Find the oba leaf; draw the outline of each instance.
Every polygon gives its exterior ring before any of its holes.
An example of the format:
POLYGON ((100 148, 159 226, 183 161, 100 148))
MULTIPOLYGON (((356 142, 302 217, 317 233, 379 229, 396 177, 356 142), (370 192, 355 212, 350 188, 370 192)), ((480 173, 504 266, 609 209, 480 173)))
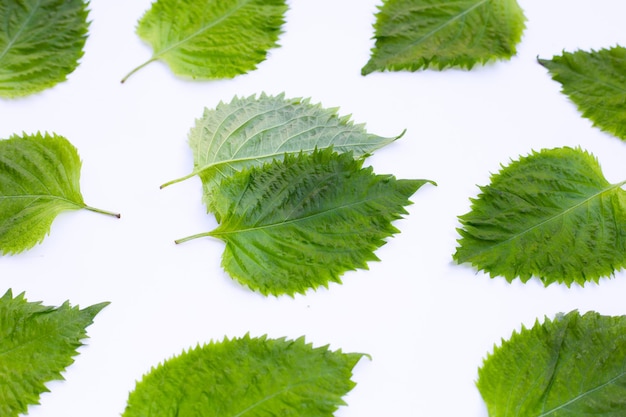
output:
POLYGON ((526 416, 541 417, 577 417, 584 416, 619 417, 626 415, 626 374, 624 366, 626 362, 626 317, 609 317, 590 312, 582 316, 575 311, 564 315, 560 314, 553 321, 547 320, 542 324, 537 322, 530 330, 523 328, 520 333, 516 333, 488 356, 479 372, 477 386, 487 406, 490 417, 526 416))
POLYGON ((449 67, 460 67, 470 69, 475 65, 498 59, 508 59, 516 54, 516 46, 520 41, 525 25, 525 17, 516 0, 462 0, 453 2, 438 0, 384 0, 377 14, 374 26, 375 32, 375 43, 369 62, 362 68, 362 74, 366 75, 375 71, 389 70, 393 71, 406 70, 413 71, 429 68, 443 69, 449 67))
POLYGON ((500 275, 510 281, 518 277, 525 283, 532 275, 540 278, 546 286, 555 282, 570 284, 575 282, 581 285, 589 281, 598 281, 599 277, 608 276, 626 264, 626 194, 620 187, 625 183, 611 184, 604 178, 596 158, 582 150, 565 147, 533 153, 505 167, 497 174, 492 176, 490 185, 481 188, 481 194, 472 203, 471 212, 459 217, 463 227, 459 231, 461 238, 454 258, 458 263, 469 262, 493 276, 500 275))
POLYGON ((287 6, 285 0, 156 0, 140 20, 137 29, 138 36, 153 47, 153 55, 149 60, 129 73, 122 82, 135 72, 153 61, 162 60, 166 62, 174 73, 180 76, 196 79, 210 79, 231 78, 255 69, 257 64, 265 60, 269 49, 277 46, 277 39, 281 32, 287 6))
POLYGON ((213 209, 221 222, 215 230, 178 241, 210 235, 227 243, 221 264, 234 279, 261 293, 273 295, 303 293, 308 289, 326 286, 328 282, 340 282, 339 276, 346 271, 367 267, 367 262, 378 260, 373 251, 385 243, 384 239, 399 231, 390 223, 406 213, 404 206, 410 204, 409 199, 427 180, 397 180, 392 176, 374 175, 371 168, 362 168, 362 161, 354 159, 350 153, 337 154, 328 149, 310 154, 288 155, 285 159, 243 171, 225 179, 215 191, 213 209))
POLYGON ((129 396, 128 405, 122 417, 135 417, 157 415, 161 417, 210 417, 241 416, 330 417, 339 406, 345 404, 341 398, 355 386, 351 380, 353 368, 364 354, 333 352, 326 347, 314 348, 302 338, 293 340, 246 337, 236 338, 197 347, 166 361, 146 374, 129 396))
POLYGON ((10 289, 0 300, 0 414, 4 417, 13 417, 26 412, 29 405, 39 404, 40 395, 48 390, 44 384, 50 381, 63 379, 61 373, 74 362, 73 357, 78 354, 77 349, 82 345, 81 340, 86 338, 86 327, 92 324, 94 317, 109 303, 100 303, 81 310, 77 307, 71 307, 67 302, 58 308, 43 306, 39 303, 25 301, 23 293, 14 298, 10 289))
POLYGON ((562 84, 562 92, 567 95, 578 108, 584 117, 590 119, 595 126, 626 141, 626 48, 617 46, 612 48, 588 52, 579 50, 573 53, 564 52, 562 56, 554 56, 551 60, 539 59, 540 64, 547 68, 552 75, 553 79, 562 84))
POLYGON ((39 92, 65 80, 68 74, 74 71, 82 55, 88 29, 88 18, 87 2, 83 0, 2 0, 0 4, 0 97, 11 98, 24 96, 39 92))
POLYGON ((203 117, 197 120, 189 135, 189 144, 192 149, 194 158, 194 168, 192 174, 164 185, 168 185, 196 175, 200 176, 203 184, 206 203, 210 206, 211 196, 215 187, 225 178, 247 167, 258 166, 277 158, 282 158, 286 154, 310 153, 317 149, 333 148, 337 152, 351 152, 357 157, 364 157, 400 137, 385 138, 367 133, 362 125, 354 125, 347 116, 339 117, 334 109, 324 109, 306 99, 285 99, 284 95, 270 96, 263 94, 258 98, 253 96, 246 98, 235 98, 228 104, 221 103, 213 110, 205 109, 203 117))
POLYGON ((46 134, 42 136, 38 133, 33 135, 13 136, 9 139, 0 141, 0 252, 7 254, 22 252, 41 242, 49 232, 51 224, 59 213, 66 210, 85 209, 119 217, 119 215, 100 210, 86 205, 80 191, 79 182, 81 163, 77 151, 64 137, 46 134))

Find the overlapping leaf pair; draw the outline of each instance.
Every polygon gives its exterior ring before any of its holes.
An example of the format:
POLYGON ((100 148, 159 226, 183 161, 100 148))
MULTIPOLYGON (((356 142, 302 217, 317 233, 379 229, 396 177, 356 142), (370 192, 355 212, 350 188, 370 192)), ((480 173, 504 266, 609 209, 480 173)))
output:
POLYGON ((338 117, 334 110, 325 110, 304 100, 262 95, 243 99, 236 98, 229 104, 220 103, 215 110, 207 110, 190 132, 189 141, 194 157, 194 170, 189 176, 199 175, 203 183, 205 204, 221 225, 215 230, 183 239, 179 242, 203 236, 213 236, 227 243, 221 264, 234 279, 263 294, 287 294, 291 295, 339 281, 339 276, 347 270, 367 267, 367 261, 377 260, 373 251, 385 243, 384 239, 399 231, 390 223, 406 214, 404 206, 410 204, 409 197, 429 180, 399 180, 389 175, 375 175, 371 168, 363 168, 363 159, 375 150, 397 139, 369 135, 362 126, 352 124, 347 117, 338 117))

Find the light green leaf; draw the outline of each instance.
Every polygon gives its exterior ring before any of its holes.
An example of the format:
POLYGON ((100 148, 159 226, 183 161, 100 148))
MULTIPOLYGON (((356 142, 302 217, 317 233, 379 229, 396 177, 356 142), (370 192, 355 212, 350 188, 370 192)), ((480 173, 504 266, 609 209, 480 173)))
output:
POLYGON ((53 380, 63 380, 61 373, 74 362, 73 357, 78 354, 77 350, 82 344, 81 340, 87 338, 85 328, 92 324, 94 318, 108 303, 101 303, 82 309, 70 306, 67 302, 58 308, 43 306, 38 302, 26 302, 23 293, 14 298, 10 289, 0 300, 0 415, 4 417, 13 417, 27 412, 27 406, 38 404, 40 395, 48 390, 44 384, 53 380))
POLYGON ((88 29, 88 18, 87 2, 83 0, 1 0, 0 5, 0 97, 11 98, 20 97, 39 92, 65 80, 68 74, 75 70, 82 55, 88 29))
POLYGON ((351 380, 353 368, 364 354, 333 352, 326 347, 314 348, 302 338, 293 340, 246 337, 236 338, 197 347, 164 362, 144 376, 130 395, 123 417, 139 417, 157 415, 161 417, 220 417, 233 416, 330 417, 339 406, 345 404, 342 398, 356 385, 351 380))
POLYGON ((212 79, 231 78, 255 69, 257 64, 265 60, 269 49, 277 46, 278 37, 281 33, 287 6, 285 0, 157 0, 140 20, 137 29, 138 36, 153 47, 153 55, 149 60, 129 73, 122 82, 139 69, 157 60, 164 60, 176 75, 197 79, 212 79))
POLYGON ((81 162, 75 148, 63 136, 38 134, 33 135, 13 136, 9 139, 0 141, 0 252, 7 254, 18 253, 31 248, 42 241, 49 232, 51 224, 57 215, 66 210, 85 209, 119 217, 119 215, 94 208, 86 205, 81 194, 79 184, 81 162))
POLYGON ((337 152, 352 152, 355 157, 361 158, 394 141, 400 137, 385 138, 367 133, 362 125, 354 125, 348 116, 341 117, 337 115, 336 109, 324 109, 319 105, 312 105, 308 99, 285 99, 284 95, 270 96, 263 94, 258 98, 254 96, 246 98, 235 98, 228 104, 221 103, 213 110, 205 109, 203 117, 197 120, 189 135, 189 142, 194 158, 194 168, 192 173, 180 179, 169 182, 161 187, 198 175, 203 182, 205 201, 210 206, 212 193, 223 179, 243 169, 254 166, 260 166, 275 159, 283 158, 285 154, 311 153, 316 149, 332 148, 337 152))
POLYGON ((574 311, 564 315, 559 315, 552 321, 547 319, 542 325, 538 322, 529 330, 523 327, 521 333, 515 333, 488 357, 479 371, 477 386, 487 406, 490 417, 577 417, 586 416, 609 417, 623 417, 626 413, 626 316, 610 317, 591 312, 581 315, 574 311))
POLYGON ((376 16, 375 29, 375 43, 369 62, 362 68, 362 76, 377 71, 389 70, 394 71, 404 70, 415 71, 420 69, 458 67, 470 69, 475 65, 498 59, 508 59, 516 54, 516 46, 520 41, 525 25, 525 17, 516 0, 462 0, 453 2, 438 0, 384 0, 376 16))
POLYGON ((265 295, 295 294, 333 282, 340 282, 339 276, 346 271, 359 268, 366 269, 368 261, 378 260, 373 251, 385 243, 384 239, 399 231, 391 223, 406 213, 404 206, 410 204, 409 197, 428 180, 397 180, 392 176, 374 175, 371 168, 362 168, 362 160, 355 160, 350 153, 337 154, 328 149, 310 154, 290 155, 283 160, 246 170, 225 179, 214 194, 214 210, 221 223, 215 230, 180 240, 209 236, 222 239, 226 244, 221 265, 231 276, 243 284, 265 295))
POLYGON ((562 92, 570 98, 585 118, 590 119, 597 128, 614 135, 621 139, 626 140, 626 48, 618 46, 612 48, 588 52, 579 50, 573 53, 563 52, 562 56, 554 56, 551 60, 539 59, 539 63, 549 70, 553 79, 562 84, 562 92))
POLYGON ((472 201, 471 212, 459 217, 462 227, 459 231, 461 237, 454 259, 459 263, 468 262, 493 276, 504 276, 509 282, 518 276, 524 283, 532 276, 539 277, 546 286, 555 282, 570 284, 575 282, 581 285, 590 281, 598 281, 599 277, 609 276, 626 264, 626 193, 620 188, 625 182, 610 185, 604 177, 596 158, 584 151, 565 147, 537 152, 512 163, 491 178, 491 184, 480 188, 481 194, 472 201))

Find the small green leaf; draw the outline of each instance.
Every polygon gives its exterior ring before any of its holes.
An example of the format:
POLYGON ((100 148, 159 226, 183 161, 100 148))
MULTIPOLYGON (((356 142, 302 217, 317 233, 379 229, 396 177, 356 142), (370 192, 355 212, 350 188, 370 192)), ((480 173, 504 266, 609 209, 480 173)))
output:
POLYGON ((265 295, 294 294, 332 282, 340 282, 339 276, 346 271, 359 268, 366 269, 368 261, 378 260, 373 251, 385 243, 384 239, 399 231, 390 223, 406 213, 403 207, 411 203, 408 199, 428 180, 397 180, 391 175, 374 175, 371 168, 362 168, 362 160, 355 160, 350 153, 337 154, 328 149, 310 154, 288 155, 285 159, 243 171, 225 179, 215 191, 213 208, 221 223, 215 230, 178 241, 210 235, 227 243, 221 264, 231 276, 243 284, 265 295))
POLYGON ((65 80, 68 74, 75 70, 82 55, 89 25, 87 21, 88 13, 86 0, 1 0, 0 5, 0 97, 11 98, 20 97, 39 92, 65 80))
POLYGON ((85 209, 119 217, 119 215, 88 206, 84 203, 79 184, 81 162, 76 150, 67 139, 60 136, 47 134, 43 136, 39 133, 34 135, 13 136, 9 139, 0 141, 0 252, 7 254, 18 253, 31 248, 42 241, 49 232, 52 222, 59 213, 66 210, 85 209))
POLYGON ((581 285, 590 281, 598 281, 599 277, 609 276, 626 265, 626 193, 621 187, 625 182, 610 185, 604 177, 596 158, 584 151, 565 147, 537 152, 512 163, 491 178, 491 184, 480 188, 481 194, 472 201, 471 212, 459 217, 462 227, 459 231, 461 237, 454 259, 459 263, 469 262, 493 276, 504 276, 509 282, 518 277, 525 283, 532 275, 540 278, 546 286, 555 282, 570 284, 575 282, 581 285))
POLYGON ((626 141, 626 48, 617 46, 612 48, 588 52, 579 50, 573 53, 563 52, 563 56, 554 56, 551 60, 539 59, 539 63, 549 70, 553 79, 562 84, 562 92, 570 98, 585 118, 590 119, 596 127, 626 141))
POLYGON ((516 0, 463 0, 454 2, 438 0, 384 0, 376 16, 375 29, 375 43, 369 62, 362 68, 362 76, 377 71, 389 70, 394 71, 404 70, 415 71, 420 69, 458 67, 470 69, 475 65, 498 59, 508 59, 516 54, 516 46, 520 41, 525 25, 525 17, 516 0))
POLYGON ((558 315, 553 321, 547 320, 541 325, 538 321, 531 330, 523 328, 490 354, 479 371, 477 386, 487 406, 490 417, 512 417, 522 416, 545 417, 578 417, 582 416, 619 417, 626 415, 626 374, 624 366, 626 362, 626 316, 610 317, 591 312, 581 315, 574 311, 564 315, 558 315))
POLYGON ((302 338, 294 340, 259 338, 251 338, 247 335, 242 338, 227 339, 192 349, 164 362, 144 376, 130 395, 123 417, 140 417, 157 415, 161 417, 201 417, 254 416, 309 417, 331 417, 338 407, 345 404, 342 399, 356 384, 351 381, 352 370, 364 354, 333 352, 326 347, 314 348, 302 338))
POLYGON ((40 395, 48 390, 44 384, 53 380, 63 380, 61 373, 74 362, 73 357, 78 354, 77 349, 82 345, 81 340, 87 338, 85 328, 92 324, 94 318, 108 303, 101 303, 82 309, 71 307, 67 302, 58 308, 42 306, 39 302, 26 302, 23 293, 14 298, 10 289, 0 300, 0 415, 4 417, 13 417, 26 413, 28 406, 38 404, 40 395))
POLYGON ((137 29, 138 36, 152 46, 154 51, 151 58, 124 77, 123 82, 135 72, 152 62, 159 60, 165 61, 176 75, 197 79, 212 79, 231 78, 255 69, 257 64, 265 60, 269 49, 277 46, 278 37, 281 33, 287 6, 284 0, 157 0, 140 20, 137 29))

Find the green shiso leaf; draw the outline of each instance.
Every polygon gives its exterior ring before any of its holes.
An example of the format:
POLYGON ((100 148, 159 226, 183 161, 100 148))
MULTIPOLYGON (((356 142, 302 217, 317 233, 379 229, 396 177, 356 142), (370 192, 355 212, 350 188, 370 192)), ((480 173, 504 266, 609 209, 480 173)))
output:
POLYGON ((565 52, 560 56, 554 56, 551 60, 539 59, 539 63, 548 69, 553 79, 562 85, 562 91, 577 107, 584 117, 592 121, 594 126, 621 139, 626 141, 626 48, 617 46, 612 48, 588 52, 579 50, 573 53, 565 52))
POLYGON ((375 43, 369 62, 362 68, 362 75, 384 70, 397 71, 404 70, 413 71, 430 68, 443 69, 450 67, 458 67, 470 69, 475 65, 498 59, 509 59, 516 54, 516 46, 520 41, 525 25, 525 18, 522 10, 515 0, 463 0, 454 2, 437 0, 384 0, 376 16, 374 37, 375 43))
POLYGON ((82 56, 89 25, 87 20, 88 14, 86 0, 2 0, 0 4, 0 97, 11 98, 26 96, 46 89, 66 80, 67 75, 74 71, 78 65, 78 61, 82 56))
POLYGON ((626 415, 626 373, 623 368, 626 361, 626 316, 610 317, 591 312, 581 315, 575 311, 564 315, 560 314, 552 321, 546 319, 542 325, 538 322, 530 329, 522 328, 521 332, 516 333, 488 356, 479 370, 477 386, 487 406, 490 417, 528 416, 541 417, 575 417, 586 416, 619 417, 626 415))
POLYGON ((223 180, 213 195, 213 210, 220 223, 215 230, 183 239, 178 242, 208 235, 220 239, 227 244, 222 259, 223 268, 237 281, 265 295, 295 294, 333 282, 340 282, 339 276, 347 270, 367 269, 367 262, 379 260, 373 252, 385 243, 385 239, 398 231, 391 223, 406 214, 404 207, 410 204, 409 197, 429 180, 398 180, 389 175, 375 175, 370 168, 362 168, 362 160, 355 160, 351 153, 338 154, 326 149, 309 154, 287 155, 284 159, 237 173, 223 180))
POLYGON ((50 381, 63 379, 61 373, 74 362, 74 357, 78 354, 77 350, 82 344, 82 340, 86 338, 86 327, 92 324, 94 318, 108 303, 101 303, 82 309, 70 306, 67 302, 59 307, 47 307, 38 302, 27 302, 23 293, 14 298, 10 289, 0 300, 0 414, 4 417, 15 417, 26 412, 28 406, 38 404, 41 394, 49 391, 44 384, 50 381))
POLYGON ((81 163, 77 151, 71 143, 62 136, 37 133, 33 135, 14 136, 5 140, 0 140, 0 253, 9 254, 18 253, 31 248, 42 241, 49 232, 53 221, 59 213, 68 210, 85 209, 118 217, 119 215, 88 206, 84 203, 79 184, 81 163))
POLYGON ((261 95, 260 97, 235 98, 228 104, 221 103, 214 109, 205 109, 202 118, 198 119, 189 134, 189 144, 193 152, 194 162, 193 172, 185 177, 166 183, 163 187, 196 175, 200 175, 203 185, 205 203, 210 207, 213 192, 223 179, 249 167, 262 165, 275 159, 281 159, 286 154, 310 153, 317 149, 333 148, 337 152, 352 152, 355 157, 363 158, 400 137, 385 138, 366 132, 362 124, 353 124, 348 116, 337 116, 337 108, 325 109, 318 105, 311 104, 309 100, 300 98, 286 99, 283 94, 276 96, 261 95))
POLYGON ((621 187, 624 183, 610 184, 604 177, 596 158, 583 150, 565 147, 537 152, 513 162, 491 178, 491 184, 479 188, 481 192, 477 199, 472 199, 471 212, 459 217, 461 224, 459 245, 453 257, 459 263, 468 262, 493 276, 501 276, 510 281, 518 277, 525 282, 533 276, 538 277, 546 286, 555 282, 569 284, 576 283, 581 284, 611 275, 626 264, 626 193, 621 187))
POLYGON ((130 395, 123 417, 140 417, 152 415, 167 417, 279 416, 286 417, 330 417, 337 408, 345 403, 342 398, 356 385, 351 379, 353 369, 364 354, 329 351, 328 346, 314 348, 301 338, 294 340, 246 337, 227 339, 194 348, 164 362, 145 375, 130 395))
POLYGON ((137 29, 138 36, 153 47, 153 55, 149 60, 129 73, 122 82, 138 70, 152 62, 159 60, 165 61, 175 75, 195 79, 212 79, 231 78, 255 69, 257 64, 265 60, 268 50, 277 46, 277 41, 281 32, 287 7, 285 0, 157 0, 139 21, 137 29))

